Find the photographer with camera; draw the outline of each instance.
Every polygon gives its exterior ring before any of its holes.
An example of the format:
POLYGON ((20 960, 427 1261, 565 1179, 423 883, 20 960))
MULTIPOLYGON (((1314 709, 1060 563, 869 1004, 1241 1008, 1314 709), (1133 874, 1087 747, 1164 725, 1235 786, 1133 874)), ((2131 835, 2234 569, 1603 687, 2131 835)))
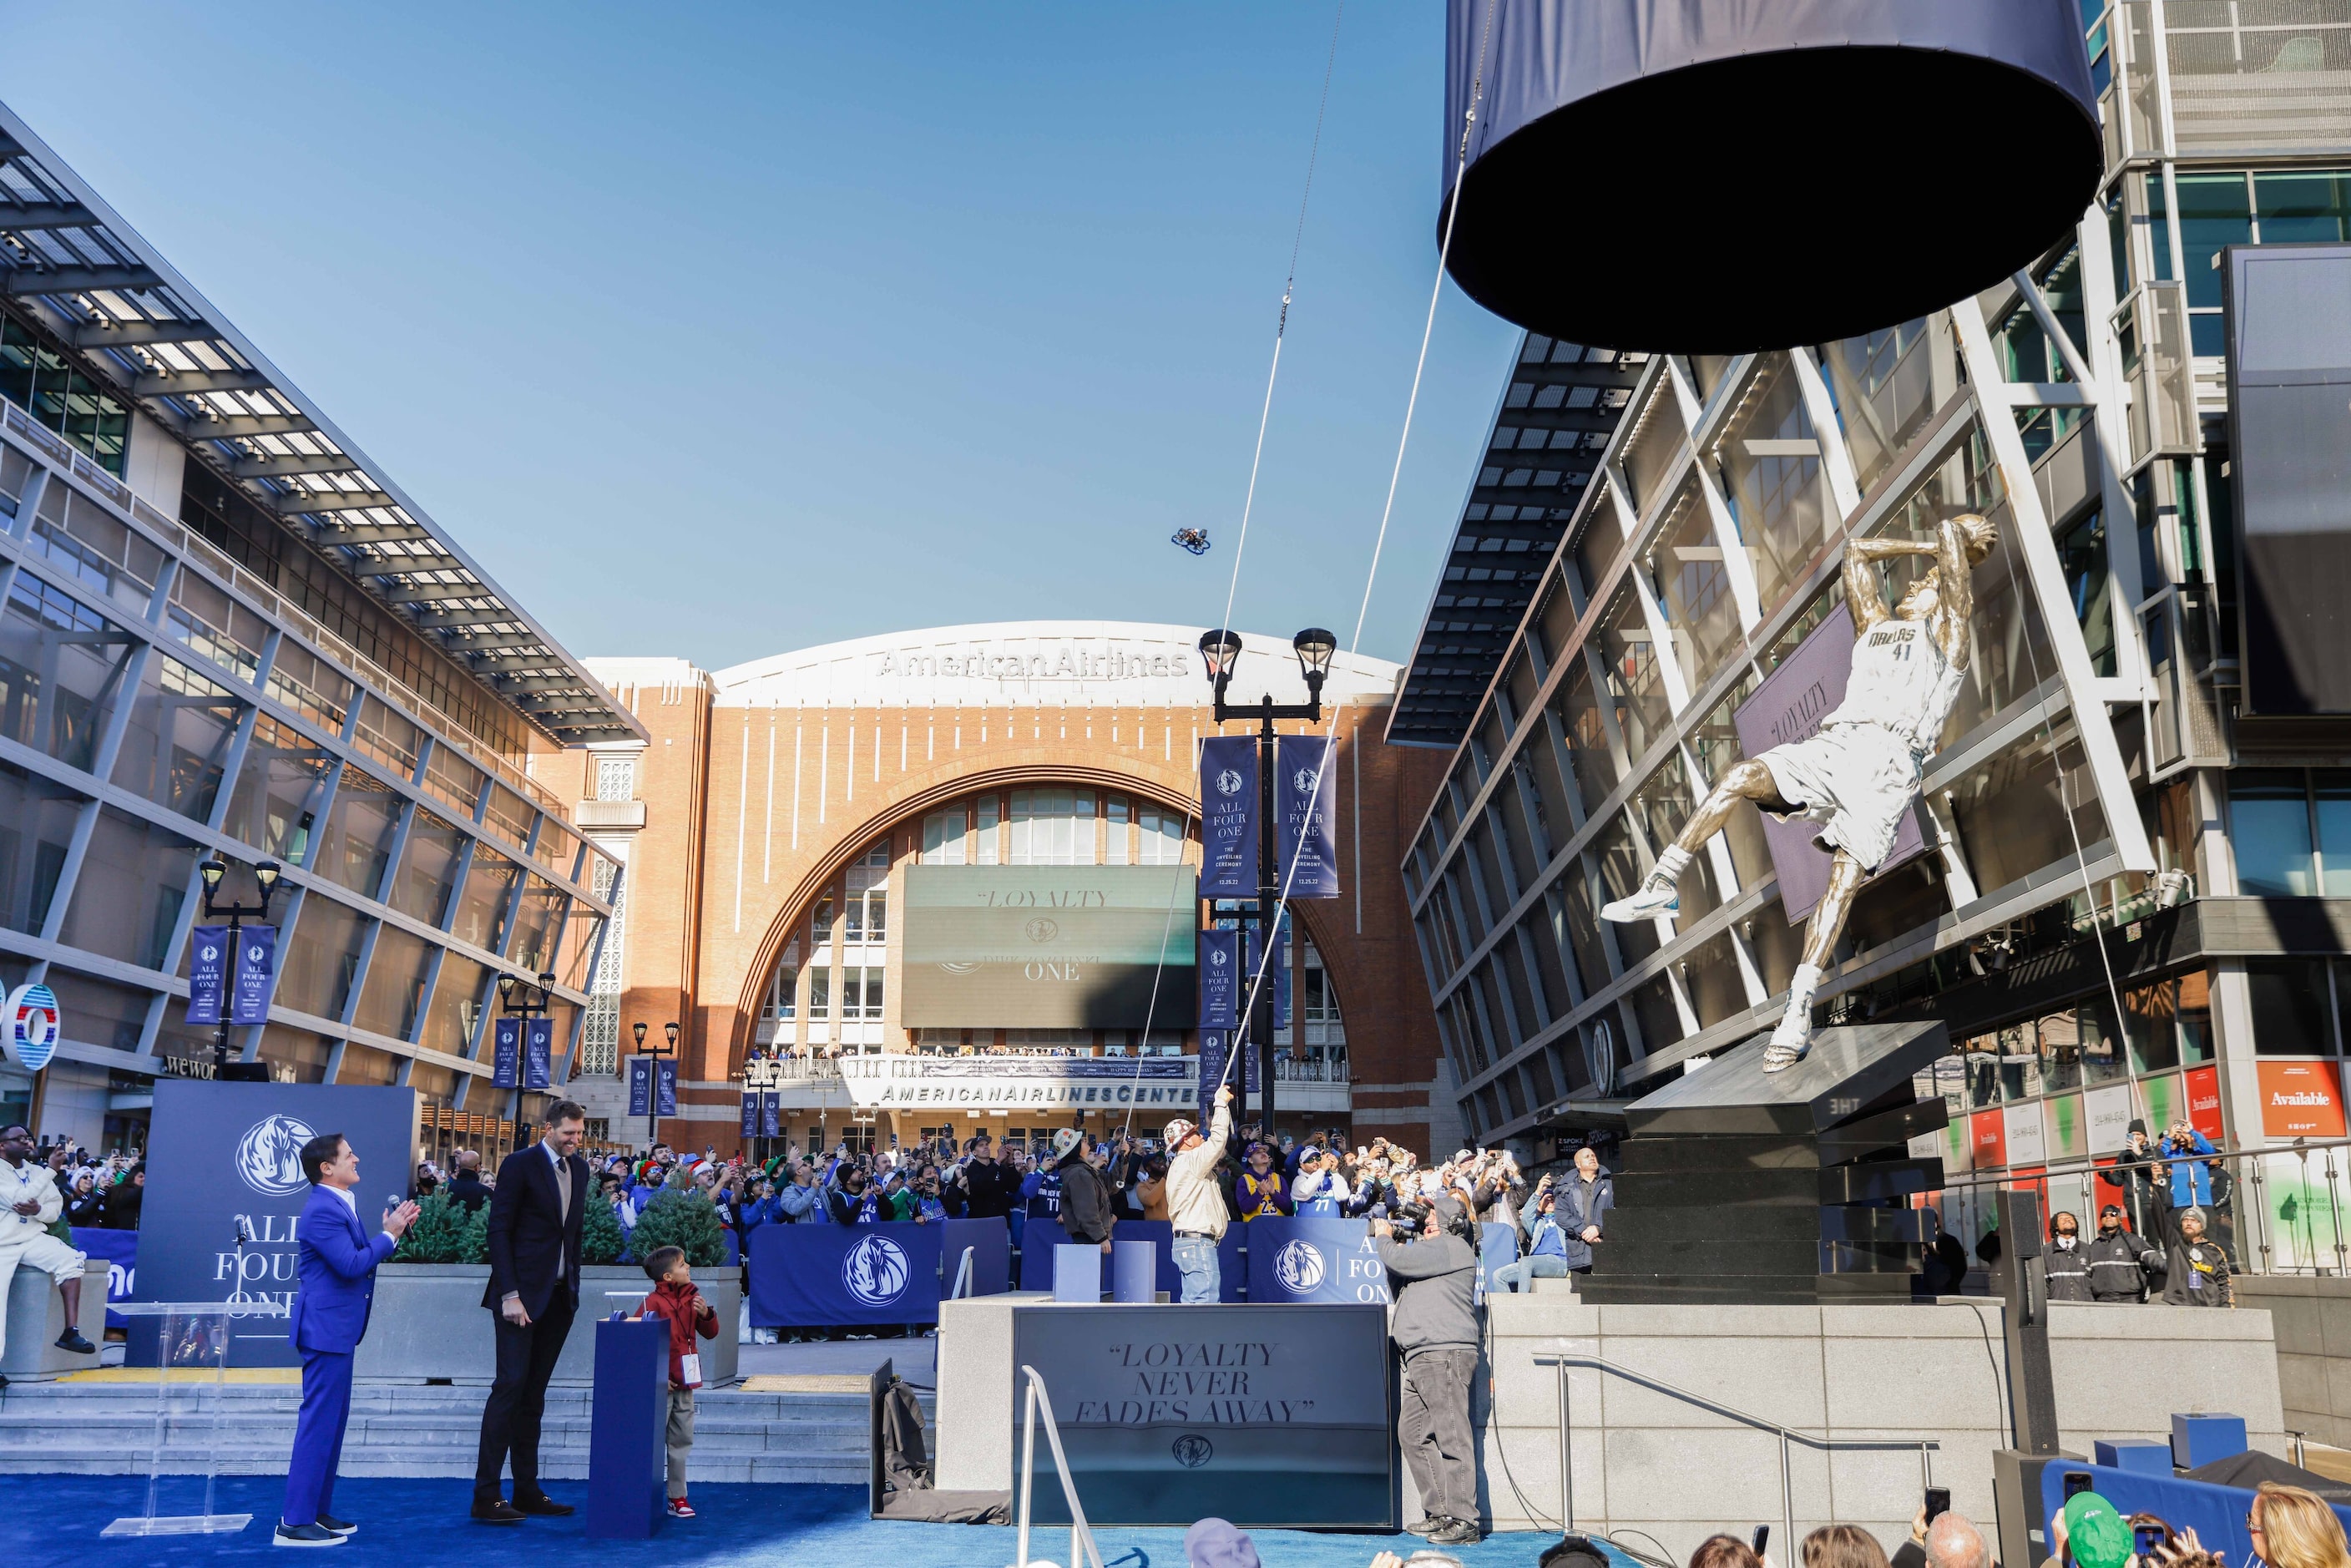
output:
POLYGON ((1426 1517, 1410 1529, 1438 1545, 1475 1544, 1480 1538, 1476 1515, 1476 1459, 1469 1405, 1480 1343, 1474 1301, 1478 1266, 1474 1223, 1456 1200, 1441 1196, 1431 1201, 1407 1201, 1398 1207, 1394 1223, 1383 1218, 1372 1221, 1380 1257, 1389 1275, 1394 1301, 1390 1333, 1403 1360, 1398 1434, 1426 1517))

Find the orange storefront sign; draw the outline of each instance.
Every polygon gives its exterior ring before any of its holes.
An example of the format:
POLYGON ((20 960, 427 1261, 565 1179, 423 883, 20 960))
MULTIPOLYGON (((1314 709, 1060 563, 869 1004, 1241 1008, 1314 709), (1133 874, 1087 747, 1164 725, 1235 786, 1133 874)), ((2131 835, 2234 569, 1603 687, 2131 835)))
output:
POLYGON ((2007 1165, 2004 1118, 2001 1111, 1994 1109, 1975 1113, 1970 1119, 1970 1138, 1973 1167, 1978 1170, 1995 1169, 2007 1165))
MULTIPOLYGON (((2224 1141, 2224 1134, 2217 1067, 2208 1066, 2192 1070, 2183 1075, 2187 1102, 2187 1114, 2191 1125, 2218 1146, 2224 1141)), ((2155 1129, 2159 1137, 2162 1129, 2155 1129)))
POLYGON ((2339 1138, 2346 1135, 2346 1119, 2335 1066, 2332 1062, 2265 1061, 2256 1063, 2262 1103, 2262 1131, 2270 1137, 2339 1138))

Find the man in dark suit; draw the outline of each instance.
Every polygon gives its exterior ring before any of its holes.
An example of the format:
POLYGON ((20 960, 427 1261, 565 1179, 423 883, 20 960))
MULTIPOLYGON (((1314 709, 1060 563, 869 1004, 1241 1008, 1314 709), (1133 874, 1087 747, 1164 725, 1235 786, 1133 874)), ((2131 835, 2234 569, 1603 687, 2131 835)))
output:
POLYGON ((383 1212, 380 1232, 371 1239, 359 1218, 353 1190, 360 1181, 359 1156, 341 1134, 326 1134, 306 1142, 299 1158, 312 1187, 298 1223, 299 1286, 292 1304, 289 1336, 302 1357, 302 1399, 288 1470, 286 1497, 274 1544, 291 1547, 339 1547, 357 1528, 329 1513, 351 1399, 354 1352, 369 1322, 374 1273, 419 1210, 416 1203, 404 1201, 383 1212))
POLYGON ((483 1304, 493 1312, 496 1358, 495 1380, 483 1414, 472 1517, 484 1523, 514 1524, 529 1516, 569 1516, 575 1510, 549 1497, 538 1483, 538 1445, 546 1390, 579 1304, 583 1215, 596 1193, 588 1164, 575 1153, 584 1133, 584 1108, 567 1099, 549 1106, 541 1140, 506 1157, 499 1168, 486 1222, 490 1275, 483 1304), (502 1497, 500 1474, 510 1459, 513 1476, 512 1502, 502 1497))
POLYGON ((470 1149, 458 1152, 455 1159, 455 1170, 445 1189, 451 1201, 476 1212, 492 1198, 491 1188, 480 1179, 480 1153, 470 1149))

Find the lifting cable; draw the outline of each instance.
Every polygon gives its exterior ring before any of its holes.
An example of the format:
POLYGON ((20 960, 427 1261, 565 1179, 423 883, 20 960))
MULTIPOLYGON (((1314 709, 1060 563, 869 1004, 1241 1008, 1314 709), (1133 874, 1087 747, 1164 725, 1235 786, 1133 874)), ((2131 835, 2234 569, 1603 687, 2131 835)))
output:
MULTIPOLYGON (((1217 624, 1228 626, 1249 525, 1294 287, 1313 178, 1316 170, 1344 5, 1342 0, 1335 12, 1294 235, 1278 316, 1276 335, 1247 487, 1224 616, 1217 624)), ((1150 1039, 1177 901, 1175 896, 1181 874, 1173 880, 1135 1069, 1123 1130, 1131 1133, 1135 1102, 1150 1039)), ((1181 843, 1187 841, 1194 817, 1187 802, 1178 843, 1178 867, 1182 862, 1181 843)), ((1196 779, 1200 751, 1196 742, 1193 747, 1192 772, 1196 779)))

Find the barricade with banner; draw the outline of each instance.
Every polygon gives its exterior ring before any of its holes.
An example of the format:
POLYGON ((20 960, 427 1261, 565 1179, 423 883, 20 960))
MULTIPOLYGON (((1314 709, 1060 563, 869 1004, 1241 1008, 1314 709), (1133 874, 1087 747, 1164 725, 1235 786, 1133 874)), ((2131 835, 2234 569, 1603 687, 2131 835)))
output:
POLYGON ((109 1266, 108 1299, 110 1305, 106 1325, 110 1329, 128 1329, 129 1320, 111 1309, 111 1303, 131 1300, 135 1291, 138 1231, 80 1227, 71 1228, 72 1245, 93 1260, 105 1260, 109 1266))
POLYGON ((1499 1223, 1480 1224, 1481 1242, 1479 1255, 1478 1289, 1480 1298, 1490 1291, 1489 1281, 1492 1271, 1517 1260, 1519 1255, 1517 1233, 1512 1226, 1499 1223))
POLYGON ((1248 1299, 1254 1303, 1315 1302, 1387 1302, 1392 1300, 1384 1270, 1368 1222, 1361 1219, 1265 1216, 1249 1223, 1248 1299))
POLYGON ((903 1324, 936 1322, 941 1291, 940 1269, 946 1229, 944 1225, 893 1222, 872 1225, 763 1225, 753 1231, 749 1249, 750 1322, 756 1327, 903 1324))
POLYGON ((950 1218, 943 1224, 941 1295, 953 1292, 966 1248, 973 1249, 973 1269, 969 1294, 976 1296, 1004 1293, 1010 1289, 1010 1234, 1008 1221, 1001 1217, 984 1218, 950 1218))

